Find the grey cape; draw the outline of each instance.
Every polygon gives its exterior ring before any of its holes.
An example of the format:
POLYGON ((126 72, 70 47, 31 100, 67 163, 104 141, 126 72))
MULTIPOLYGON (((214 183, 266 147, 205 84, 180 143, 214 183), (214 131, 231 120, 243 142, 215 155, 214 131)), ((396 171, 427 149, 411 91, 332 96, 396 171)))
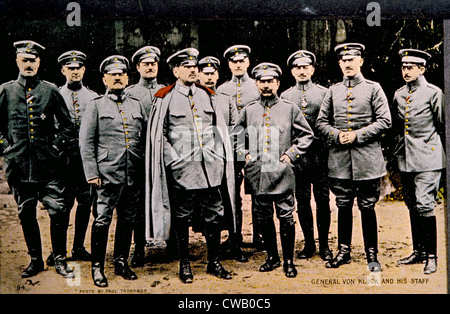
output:
MULTIPOLYGON (((163 123, 173 94, 171 92, 175 84, 162 88, 155 94, 155 101, 149 116, 146 141, 145 162, 145 234, 146 240, 155 239, 169 240, 171 224, 171 211, 168 184, 164 162, 163 153, 163 123)), ((197 86, 207 91, 211 96, 212 102, 212 106, 216 114, 216 126, 221 137, 224 143, 225 157, 225 171, 223 183, 226 185, 227 195, 222 195, 233 201, 235 197, 234 160, 232 147, 228 130, 219 106, 216 106, 215 99, 215 93, 211 90, 197 83, 197 86)), ((234 228, 236 227, 235 218, 235 203, 230 201, 234 228)))

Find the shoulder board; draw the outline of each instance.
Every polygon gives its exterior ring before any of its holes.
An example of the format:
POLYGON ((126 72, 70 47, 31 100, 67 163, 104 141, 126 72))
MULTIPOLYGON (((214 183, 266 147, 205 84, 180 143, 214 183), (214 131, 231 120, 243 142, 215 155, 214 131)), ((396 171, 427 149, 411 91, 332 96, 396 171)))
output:
POLYGON ((49 85, 50 86, 55 88, 58 89, 57 85, 51 82, 44 80, 41 81, 49 85))
POLYGON ((395 93, 400 92, 407 87, 406 86, 406 85, 401 86, 403 87, 398 88, 395 92, 395 93))
POLYGON ((286 103, 293 105, 296 105, 291 101, 280 97, 279 100, 280 100, 286 103))
POLYGON ((252 101, 245 106, 244 108, 251 105, 258 104, 259 100, 254 100, 252 101))
POLYGON ((154 95, 154 97, 164 98, 162 97, 164 97, 174 88, 175 84, 174 82, 174 84, 164 87, 158 90, 154 95))
POLYGON ((207 87, 196 82, 195 81, 195 85, 200 88, 204 90, 210 95, 215 95, 216 93, 214 91, 207 87))
POLYGON ((290 91, 295 87, 293 86, 290 87, 281 93, 282 96, 284 93, 288 93, 290 91))
POLYGON ((104 97, 104 95, 100 95, 99 93, 99 95, 92 99, 92 100, 96 100, 100 99, 104 97))
POLYGON ((371 80, 365 79, 365 81, 369 84, 379 84, 376 82, 371 80))
POLYGON ((315 84, 315 86, 319 88, 319 89, 326 90, 327 90, 327 88, 319 84, 315 84))
POLYGON ((442 91, 439 87, 431 83, 427 82, 427 87, 428 87, 434 90, 441 91, 442 91))
POLYGON ((0 85, 1 86, 11 85, 11 84, 15 82, 14 80, 10 80, 10 81, 4 83, 0 85))

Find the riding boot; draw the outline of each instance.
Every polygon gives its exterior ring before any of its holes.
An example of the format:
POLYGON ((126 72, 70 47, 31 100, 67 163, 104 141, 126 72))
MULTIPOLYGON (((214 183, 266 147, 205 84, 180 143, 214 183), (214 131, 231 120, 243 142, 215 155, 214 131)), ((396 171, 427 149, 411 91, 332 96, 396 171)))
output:
POLYGON ((220 229, 215 226, 208 226, 206 229, 205 234, 207 249, 208 260, 207 273, 211 274, 219 278, 224 279, 231 279, 231 273, 225 270, 221 264, 219 260, 220 244, 220 229))
POLYGON ((423 269, 424 274, 429 274, 433 273, 437 271, 437 232, 436 219, 435 215, 430 217, 421 217, 422 224, 424 233, 424 246, 426 253, 426 260, 424 270, 423 269))
POLYGON ((420 218, 418 214, 415 210, 409 210, 410 219, 411 235, 412 237, 413 253, 405 258, 400 259, 396 264, 400 265, 419 264, 424 262, 426 259, 426 254, 425 250, 423 246, 423 232, 422 227, 420 222, 420 218))
POLYGON ((283 267, 286 277, 296 277, 297 273, 293 260, 295 239, 295 225, 293 221, 282 221, 280 225, 280 233, 283 256, 284 263, 283 267))
POLYGON ((183 283, 193 283, 193 276, 189 260, 189 225, 182 223, 178 223, 176 226, 176 231, 175 231, 177 242, 178 247, 179 263, 179 277, 183 283))
POLYGON ((69 218, 69 213, 61 213, 50 216, 50 231, 51 235, 52 249, 54 260, 54 265, 56 272, 66 278, 74 278, 73 270, 69 268, 66 262, 67 242, 67 233, 69 218))
POLYGON ((44 270, 44 263, 42 257, 42 249, 40 233, 39 226, 37 220, 27 221, 22 221, 21 219, 21 223, 25 240, 28 250, 28 254, 30 255, 31 261, 28 267, 21 274, 22 278, 28 278, 34 276, 43 270, 44 270))
POLYGON ((272 219, 267 220, 269 221, 261 222, 260 224, 264 243, 267 254, 266 260, 264 264, 260 266, 259 271, 264 272, 271 271, 280 266, 280 260, 278 252, 276 231, 274 223, 272 219))
POLYGON ((320 202, 316 202, 317 206, 316 212, 317 224, 319 243, 319 254, 323 261, 327 261, 332 260, 333 256, 331 251, 329 248, 329 233, 331 221, 330 213, 329 202, 326 202, 326 204, 320 204, 324 201, 320 202))
POLYGON ((90 261, 91 257, 90 253, 85 250, 84 243, 85 239, 87 230, 89 223, 91 212, 91 207, 90 203, 86 204, 78 204, 76 209, 75 224, 74 238, 73 242, 72 255, 72 259, 77 260, 86 261, 90 261))
POLYGON ((107 243, 108 238, 109 226, 96 225, 94 221, 91 233, 92 260, 92 277, 95 285, 99 287, 107 287, 108 285, 107 279, 104 273, 104 265, 106 253, 107 243))
POLYGON ((298 211, 298 216, 300 224, 305 240, 305 244, 303 250, 299 252, 297 257, 300 259, 306 259, 311 257, 314 255, 316 248, 314 237, 314 225, 312 211, 310 206, 302 206, 298 211))

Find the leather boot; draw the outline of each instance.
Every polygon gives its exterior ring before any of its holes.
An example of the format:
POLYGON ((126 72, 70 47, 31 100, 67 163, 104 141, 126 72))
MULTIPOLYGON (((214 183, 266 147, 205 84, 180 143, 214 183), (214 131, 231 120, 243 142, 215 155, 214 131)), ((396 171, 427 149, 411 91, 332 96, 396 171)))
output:
POLYGON ((248 258, 247 257, 242 250, 241 246, 242 242, 242 238, 241 234, 236 233, 232 233, 230 237, 230 242, 229 240, 230 246, 230 250, 233 257, 236 261, 241 262, 248 262, 248 258))
POLYGON ((367 258, 368 267, 371 272, 377 272, 381 271, 381 266, 378 260, 377 259, 377 249, 375 248, 368 248, 366 252, 366 260, 367 258))
POLYGON ((100 262, 94 262, 93 261, 91 271, 92 269, 92 277, 95 285, 99 287, 106 287, 108 286, 108 282, 106 277, 104 273, 104 264, 100 262))
POLYGON ((264 264, 260 266, 259 271, 262 272, 266 272, 271 271, 280 266, 280 260, 278 252, 277 244, 276 231, 274 223, 272 219, 264 223, 261 223, 261 229, 264 243, 267 254, 266 260, 264 264))
POLYGON ((75 276, 72 269, 68 267, 66 260, 66 257, 61 255, 58 255, 54 257, 54 265, 56 272, 66 278, 74 278, 75 276))
POLYGON ((135 243, 134 250, 131 257, 131 263, 132 267, 140 267, 144 266, 145 252, 145 246, 144 248, 141 244, 135 243))
POLYGON ((340 244, 339 247, 339 251, 335 258, 332 260, 326 263, 326 267, 329 268, 337 268, 344 264, 349 264, 351 261, 351 256, 350 254, 351 250, 349 246, 348 245, 340 244))
POLYGON ((90 218, 91 210, 91 202, 89 197, 89 202, 84 200, 85 203, 81 204, 79 203, 76 209, 75 224, 74 238, 73 242, 72 255, 72 260, 87 261, 91 261, 91 254, 85 249, 84 244, 86 233, 88 226, 90 218))
POLYGON ((410 255, 406 257, 399 260, 398 259, 397 265, 403 265, 420 264, 425 262, 427 256, 426 252, 421 251, 417 250, 414 250, 410 255))
POLYGON ((219 261, 220 241, 220 233, 216 230, 221 230, 217 226, 215 227, 214 226, 206 228, 209 229, 205 233, 206 242, 207 246, 208 264, 207 269, 207 273, 211 274, 219 278, 224 279, 231 279, 232 277, 230 272, 226 271, 219 261))
POLYGON ((309 204, 310 200, 308 198, 308 205, 299 206, 298 211, 298 216, 300 224, 304 237, 305 241, 305 245, 302 251, 299 252, 297 256, 300 259, 307 259, 311 257, 315 254, 316 248, 314 237, 314 225, 312 212, 311 208, 309 204))
POLYGON ((125 257, 119 257, 115 259, 115 274, 121 276, 126 280, 136 280, 137 276, 130 268, 125 257))
POLYGON ((22 278, 28 278, 36 275, 40 272, 44 270, 44 264, 41 253, 40 248, 34 248, 29 251, 29 253, 31 257, 31 261, 28 267, 21 274, 22 278))
POLYGON ((99 287, 107 287, 108 285, 107 279, 104 273, 104 262, 106 254, 106 250, 108 237, 109 226, 99 225, 93 223, 91 234, 92 258, 92 277, 95 285, 99 287))
POLYGON ((179 274, 180 280, 184 283, 193 283, 193 274, 190 266, 188 249, 189 245, 189 225, 182 223, 178 223, 176 226, 176 231, 175 231, 178 248, 179 260, 180 258, 179 265, 179 274))
POLYGON ((427 254, 424 270, 423 269, 424 274, 429 274, 433 273, 437 271, 437 254, 436 256, 437 248, 437 237, 436 216, 430 217, 421 217, 424 233, 424 244, 425 250, 427 254))
POLYGON ((280 225, 280 233, 283 256, 284 263, 283 268, 286 276, 291 278, 296 277, 297 273, 293 260, 294 253, 295 235, 295 225, 293 221, 282 221, 280 225))
POLYGON ((425 262, 427 255, 423 246, 423 232, 422 227, 420 223, 420 218, 415 210, 409 210, 410 221, 411 231, 413 250, 412 254, 404 258, 400 259, 397 263, 397 265, 402 265, 419 264, 425 262))

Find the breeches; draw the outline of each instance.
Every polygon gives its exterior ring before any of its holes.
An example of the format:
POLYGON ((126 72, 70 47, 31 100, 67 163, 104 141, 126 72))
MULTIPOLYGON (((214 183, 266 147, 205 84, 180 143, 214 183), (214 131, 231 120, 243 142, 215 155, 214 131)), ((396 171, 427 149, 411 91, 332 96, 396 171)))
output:
POLYGON ((295 198, 293 192, 288 194, 280 195, 253 195, 252 200, 254 208, 254 214, 257 222, 261 224, 265 221, 273 219, 274 207, 275 207, 277 218, 281 221, 294 222, 293 214, 295 207, 295 198))
POLYGON ((436 171, 416 172, 411 173, 405 172, 401 172, 401 179, 405 203, 410 211, 416 211, 420 216, 429 217, 435 216, 434 210, 436 202, 436 198, 439 187, 441 175, 441 170, 436 171))

